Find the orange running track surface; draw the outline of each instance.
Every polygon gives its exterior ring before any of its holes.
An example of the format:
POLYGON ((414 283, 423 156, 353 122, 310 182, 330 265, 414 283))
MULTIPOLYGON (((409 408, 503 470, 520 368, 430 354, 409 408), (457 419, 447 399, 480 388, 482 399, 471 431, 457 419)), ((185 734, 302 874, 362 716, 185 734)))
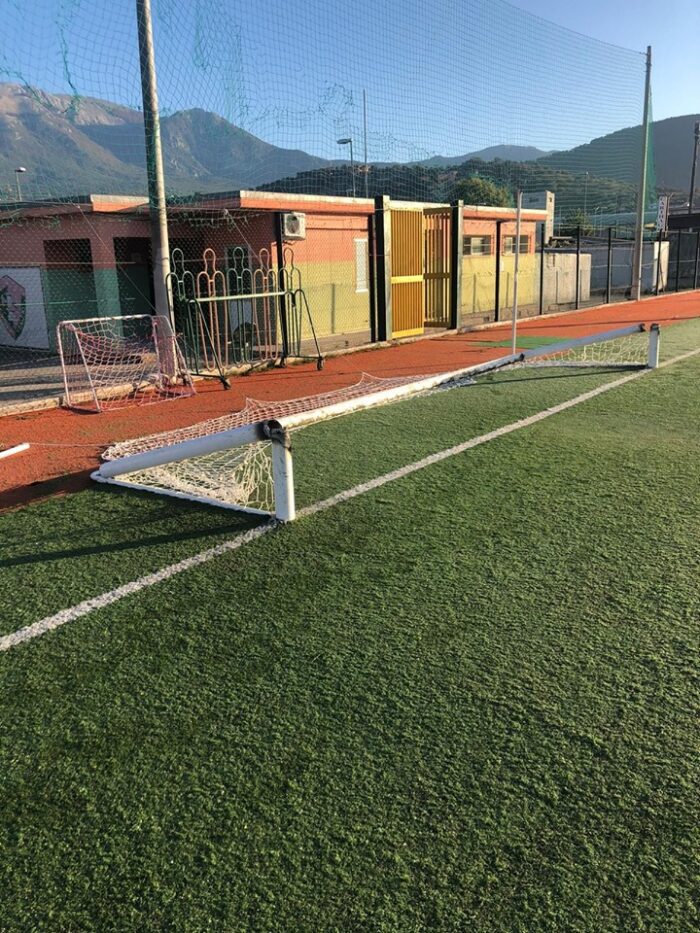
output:
MULTIPOLYGON (((483 341, 508 339, 511 325, 507 322, 481 330, 366 350, 328 359, 322 372, 317 372, 314 364, 295 365, 232 378, 230 392, 214 381, 198 382, 195 397, 140 406, 132 406, 101 414, 79 413, 61 408, 0 417, 0 447, 30 442, 30 449, 0 461, 0 509, 10 508, 50 495, 78 490, 88 484, 90 471, 97 467, 102 449, 114 442, 192 424, 243 408, 246 396, 266 400, 282 400, 314 394, 355 383, 363 372, 382 377, 430 374, 460 369, 504 354, 504 348, 483 346, 483 341)), ((700 291, 607 306, 520 322, 519 335, 560 336, 567 339, 637 323, 666 325, 700 316, 700 291)))

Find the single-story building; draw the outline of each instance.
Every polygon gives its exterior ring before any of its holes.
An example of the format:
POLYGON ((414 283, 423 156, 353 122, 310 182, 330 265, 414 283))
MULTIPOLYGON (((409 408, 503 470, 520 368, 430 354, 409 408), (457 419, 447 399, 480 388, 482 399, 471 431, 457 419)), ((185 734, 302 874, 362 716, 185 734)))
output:
MULTIPOLYGON (((539 284, 538 227, 549 219, 547 209, 523 209, 520 241, 517 245, 514 208, 400 202, 385 198, 370 199, 239 191, 205 195, 168 207, 170 250, 178 260, 173 267, 173 291, 177 293, 177 276, 186 271, 197 295, 216 295, 239 300, 235 307, 252 309, 261 292, 291 287, 303 289, 317 334, 325 349, 423 333, 430 328, 447 328, 508 315, 511 305, 516 248, 520 255, 520 305, 524 310, 537 306, 539 284)), ((59 202, 34 202, 8 206, 0 214, 0 345, 55 350, 55 324, 64 319, 152 312, 153 308, 149 213, 146 198, 90 195, 59 202)), ((308 322, 301 320, 302 339, 309 337, 308 322)))

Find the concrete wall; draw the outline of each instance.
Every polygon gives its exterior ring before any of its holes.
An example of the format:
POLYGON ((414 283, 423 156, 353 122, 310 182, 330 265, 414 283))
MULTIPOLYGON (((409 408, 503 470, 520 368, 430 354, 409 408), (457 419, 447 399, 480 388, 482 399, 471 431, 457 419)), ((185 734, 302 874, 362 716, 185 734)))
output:
MULTIPOLYGON (((615 244, 612 249, 611 266, 611 288, 618 293, 631 289, 634 245, 631 241, 629 244, 615 244)), ((608 256, 607 245, 596 246, 586 243, 585 250, 591 257, 591 290, 601 292, 606 291, 608 256)), ((655 292, 657 279, 657 262, 659 255, 659 242, 645 242, 643 250, 642 292, 649 294, 655 292)), ((664 241, 661 245, 661 260, 660 279, 662 290, 668 276, 669 243, 664 241)))
MULTIPOLYGON (((574 306, 576 299, 576 263, 577 258, 575 252, 557 251, 545 252, 544 291, 543 311, 554 311, 564 307, 574 306)), ((587 253, 581 253, 579 266, 580 282, 579 299, 581 303, 589 301, 591 292, 591 255, 587 253)))
MULTIPOLYGON (((466 325, 495 320, 496 256, 464 256, 462 258, 462 287, 461 324, 466 325)), ((543 310, 550 311, 574 306, 576 298, 576 254, 562 250, 545 252, 543 310)), ((524 225, 522 234, 529 234, 528 253, 519 256, 518 308, 520 316, 529 316, 539 312, 541 254, 535 252, 535 224, 524 225)), ((500 296, 499 319, 506 319, 512 314, 514 285, 515 259, 513 254, 500 256, 500 296)), ((591 292, 591 255, 583 252, 580 258, 580 302, 589 301, 591 292)), ((492 249, 495 244, 495 223, 465 221, 465 234, 492 236, 492 249)), ((502 238, 515 234, 515 224, 502 224, 502 238)))

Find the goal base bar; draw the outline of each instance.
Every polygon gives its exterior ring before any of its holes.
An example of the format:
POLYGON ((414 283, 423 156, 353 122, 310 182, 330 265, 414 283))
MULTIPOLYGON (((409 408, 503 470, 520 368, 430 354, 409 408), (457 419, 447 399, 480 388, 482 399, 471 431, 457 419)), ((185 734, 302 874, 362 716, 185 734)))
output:
POLYGON ((263 510, 227 502, 211 497, 194 495, 182 492, 116 478, 103 475, 99 469, 91 473, 91 479, 97 482, 114 485, 131 490, 141 491, 174 498, 205 505, 217 507, 261 517, 272 518, 276 517, 275 513, 263 510))
MULTIPOLYGON (((91 475, 94 480, 213 506, 226 508, 262 517, 274 517, 281 522, 291 522, 296 516, 292 454, 289 432, 296 428, 417 396, 480 375, 523 364, 550 365, 548 357, 645 333, 645 325, 639 324, 498 357, 486 362, 369 392, 365 395, 335 401, 317 408, 309 407, 291 414, 278 414, 231 428, 144 450, 105 462, 91 475), (265 475, 271 480, 274 493, 262 499, 238 493, 228 494, 231 484, 220 483, 211 490, 225 498, 207 495, 206 477, 201 486, 203 495, 198 495, 197 481, 179 485, 174 471, 167 472, 169 466, 218 454, 223 454, 247 447, 259 447, 269 443, 270 462, 265 475), (149 476, 147 472, 160 469, 166 480, 162 483, 158 473, 149 476), (256 506, 245 504, 245 497, 256 506)), ((658 325, 652 325, 648 348, 641 345, 635 359, 626 358, 596 363, 587 359, 563 361, 563 365, 635 368, 654 368, 658 363, 658 325)))

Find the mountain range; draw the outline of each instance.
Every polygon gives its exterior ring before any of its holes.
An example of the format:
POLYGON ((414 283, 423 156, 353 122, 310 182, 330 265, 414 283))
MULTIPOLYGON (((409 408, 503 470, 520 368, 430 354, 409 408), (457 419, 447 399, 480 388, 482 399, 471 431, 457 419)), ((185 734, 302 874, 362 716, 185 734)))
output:
MULTIPOLYGON (((28 169, 22 177, 25 198, 65 197, 88 193, 141 194, 146 190, 142 112, 103 100, 52 94, 13 84, 0 84, 0 179, 0 190, 8 201, 14 196, 13 173, 20 164, 28 169)), ((218 115, 197 108, 161 116, 161 126, 165 171, 169 193, 179 194, 274 186, 275 181, 347 165, 341 160, 327 160, 302 151, 276 147, 237 127, 218 115)), ((535 147, 500 145, 459 156, 437 156, 407 167, 420 171, 450 170, 468 164, 503 162, 541 167, 543 173, 560 171, 579 176, 584 173, 633 185, 638 182, 640 127, 629 127, 564 152, 546 152, 535 147)), ((657 186, 665 191, 688 192, 693 126, 699 115, 687 115, 655 122, 653 132, 657 186)), ((386 165, 372 169, 378 178, 387 169, 386 165)), ((394 166, 399 175, 407 166, 394 166)))

